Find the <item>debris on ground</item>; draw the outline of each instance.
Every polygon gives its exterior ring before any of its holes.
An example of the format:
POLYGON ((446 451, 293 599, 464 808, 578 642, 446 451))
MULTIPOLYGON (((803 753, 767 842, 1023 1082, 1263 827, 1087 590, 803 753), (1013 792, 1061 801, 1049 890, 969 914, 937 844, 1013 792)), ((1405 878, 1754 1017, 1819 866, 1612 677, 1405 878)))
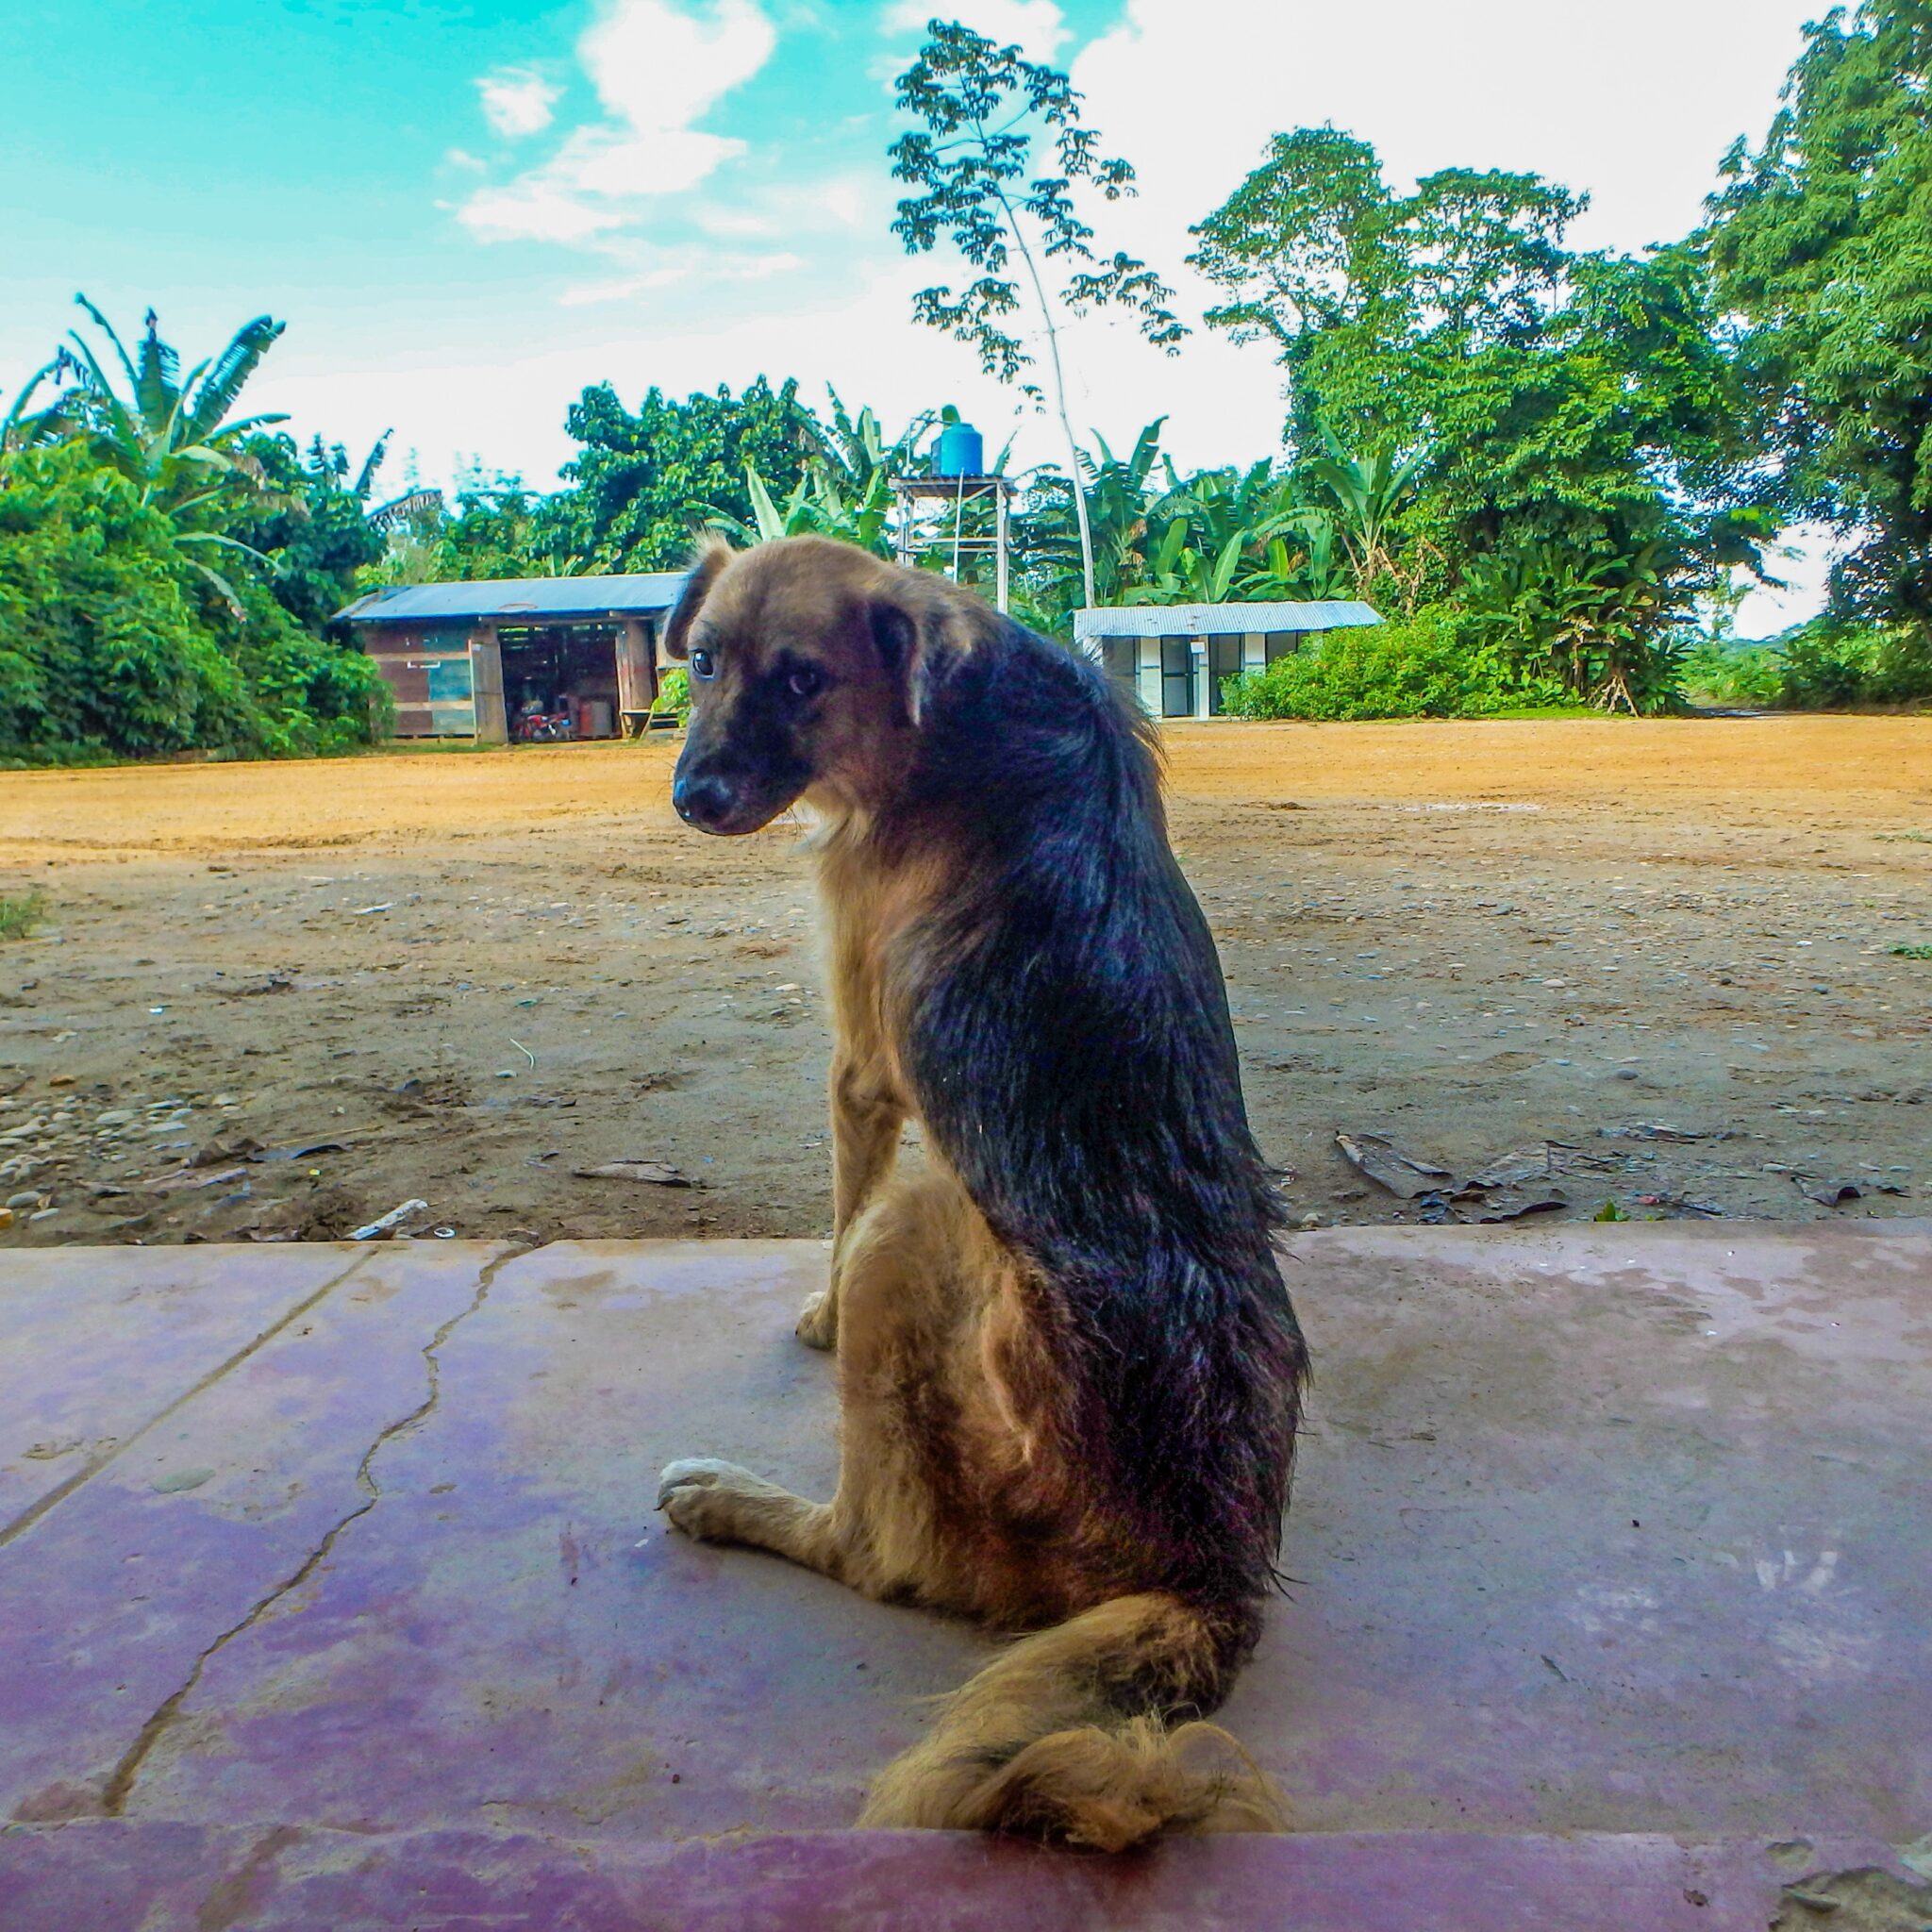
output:
POLYGON ((1452 1221, 1479 1224, 1502 1223, 1569 1207, 1570 1195, 1556 1180, 1574 1164, 1599 1171, 1603 1165, 1567 1143, 1546 1141, 1499 1157, 1459 1183, 1452 1171, 1416 1158, 1378 1134, 1337 1132, 1336 1143, 1352 1165, 1387 1191, 1416 1203, 1424 1224, 1439 1224, 1452 1221))
POLYGON ((660 1161, 646 1159, 621 1159, 589 1167, 581 1167, 572 1170, 578 1177, 620 1179, 670 1188, 691 1188, 697 1184, 675 1167, 660 1161))
POLYGON ((1352 1165, 1387 1191, 1408 1200, 1443 1191, 1443 1184, 1455 1180, 1451 1171, 1407 1154, 1387 1138, 1374 1133, 1351 1134, 1338 1130, 1335 1137, 1337 1146, 1352 1165))
POLYGON ((406 1223, 416 1215, 427 1210, 428 1203, 422 1199, 411 1199, 402 1203, 375 1221, 354 1230, 347 1238, 353 1241, 365 1241, 387 1238, 394 1234, 406 1223))

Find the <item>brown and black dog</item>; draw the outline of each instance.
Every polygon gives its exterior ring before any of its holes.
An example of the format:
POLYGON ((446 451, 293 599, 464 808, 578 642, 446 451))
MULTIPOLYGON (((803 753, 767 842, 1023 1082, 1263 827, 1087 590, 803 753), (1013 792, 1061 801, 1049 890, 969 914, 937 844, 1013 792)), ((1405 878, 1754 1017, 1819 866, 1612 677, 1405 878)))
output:
POLYGON ((667 650, 690 663, 693 707, 672 795, 686 821, 713 834, 752 833, 800 799, 814 808, 836 1032, 831 1081, 836 1234, 829 1288, 804 1309, 799 1335, 840 1355, 842 1458, 836 1497, 816 1505, 724 1461, 679 1460, 664 1470, 659 1504, 687 1535, 765 1547, 877 1598, 918 1602, 1028 1636, 977 1674, 874 1786, 863 1824, 1007 1830, 1114 1850, 1171 1829, 1265 1828, 1275 1820, 1269 1789, 1224 1731, 1191 1721, 1217 1707, 1255 1643, 1278 1545, 1307 1357, 1272 1247, 1277 1198, 1248 1129, 1217 952, 1168 844, 1150 725, 1108 676, 946 581, 822 539, 704 553, 668 628, 667 650), (892 1174, 900 1127, 911 1116, 924 1131, 924 1172, 892 1174))

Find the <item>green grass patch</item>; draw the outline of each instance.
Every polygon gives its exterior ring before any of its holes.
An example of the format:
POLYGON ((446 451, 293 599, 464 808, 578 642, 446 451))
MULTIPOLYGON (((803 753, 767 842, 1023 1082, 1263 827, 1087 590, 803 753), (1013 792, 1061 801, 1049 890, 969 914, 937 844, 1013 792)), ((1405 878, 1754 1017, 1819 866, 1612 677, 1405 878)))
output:
POLYGON ((24 939, 29 935, 44 917, 45 904, 43 895, 35 890, 20 894, 0 894, 0 941, 24 939))
POLYGON ((1902 944, 1890 949, 1892 957, 1922 960, 1932 960, 1932 944, 1902 944))

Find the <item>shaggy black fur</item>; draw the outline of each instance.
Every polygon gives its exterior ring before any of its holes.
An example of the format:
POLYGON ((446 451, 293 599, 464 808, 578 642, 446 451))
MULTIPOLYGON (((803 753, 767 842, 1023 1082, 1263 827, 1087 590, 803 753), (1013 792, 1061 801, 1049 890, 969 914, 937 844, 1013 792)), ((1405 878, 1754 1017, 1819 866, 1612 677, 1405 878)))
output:
POLYGON ((1092 1457, 1160 1574, 1139 1576, 1206 1605, 1254 1602, 1272 1580, 1307 1356, 1271 1245, 1279 1202, 1248 1127, 1220 963, 1203 915, 1168 846, 1151 724, 1101 670, 1012 624, 953 665, 930 701, 915 778, 914 821, 937 810, 969 854, 974 887, 928 924, 909 962, 908 1067, 921 1117, 997 1235, 1041 1270, 1057 1305, 1046 1311, 1075 1394, 1069 1436, 1092 1457))

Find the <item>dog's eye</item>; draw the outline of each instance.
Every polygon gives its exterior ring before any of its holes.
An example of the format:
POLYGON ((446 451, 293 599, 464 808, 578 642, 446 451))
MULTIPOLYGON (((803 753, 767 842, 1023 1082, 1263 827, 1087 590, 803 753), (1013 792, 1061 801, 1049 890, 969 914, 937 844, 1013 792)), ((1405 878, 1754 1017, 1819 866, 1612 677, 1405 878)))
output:
POLYGON ((715 663, 712 654, 707 649, 694 649, 690 653, 689 661, 692 675, 702 679, 708 679, 713 676, 715 672, 715 663))
POLYGON ((824 689, 825 680, 822 673, 810 666, 798 666, 791 671, 787 679, 788 690, 799 699, 809 699, 824 689))

